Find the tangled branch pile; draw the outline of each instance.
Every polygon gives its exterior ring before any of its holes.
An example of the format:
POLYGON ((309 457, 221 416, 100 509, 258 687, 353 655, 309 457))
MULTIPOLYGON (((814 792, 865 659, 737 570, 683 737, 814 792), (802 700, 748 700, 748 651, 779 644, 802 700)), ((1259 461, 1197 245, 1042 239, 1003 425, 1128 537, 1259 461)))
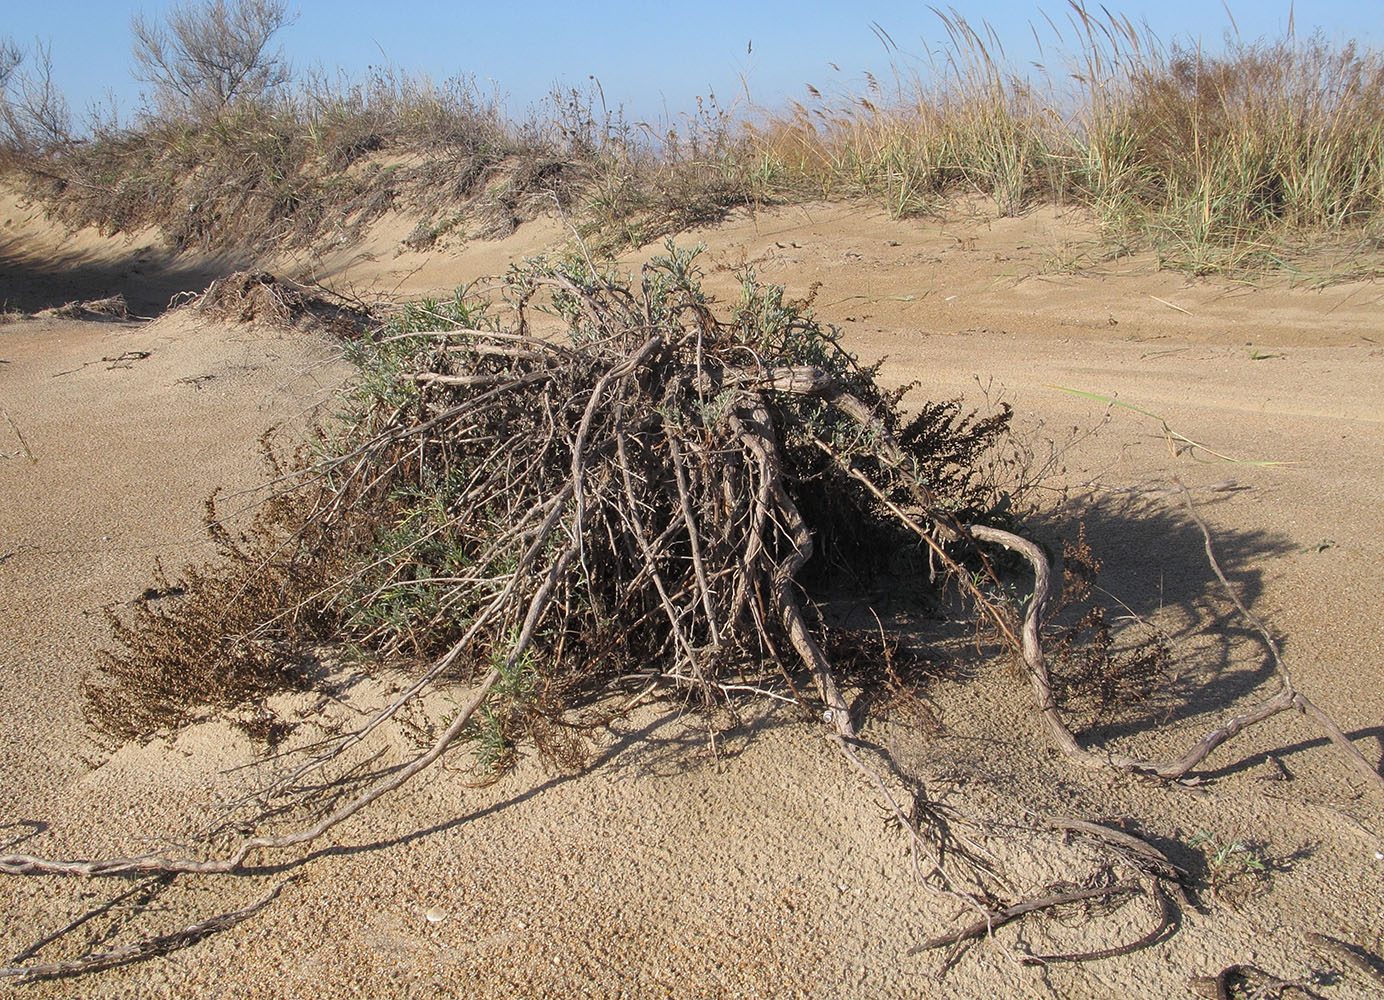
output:
POLYGON ((930 406, 905 426, 897 402, 802 306, 747 277, 739 303, 725 322, 715 317, 699 285, 692 251, 671 250, 642 269, 637 288, 578 259, 513 270, 506 285, 515 322, 505 330, 488 308, 463 301, 414 309, 383 343, 360 346, 367 409, 347 447, 328 467, 325 517, 361 504, 385 504, 391 528, 350 588, 351 619, 377 648, 435 660, 433 671, 463 670, 506 694, 486 713, 487 739, 497 748, 522 735, 542 739, 541 722, 580 694, 632 673, 676 679, 713 699, 718 682, 772 665, 786 677, 805 667, 837 731, 851 732, 850 716, 824 652, 819 622, 805 610, 802 582, 812 557, 859 567, 896 550, 904 533, 946 563, 945 542, 992 508, 995 494, 977 475, 974 459, 1005 431, 1009 413, 975 421, 953 404, 930 406), (561 342, 534 332, 539 306, 562 319, 568 336, 561 342))
MULTIPOLYGON (((86 690, 88 719, 113 744, 185 724, 200 705, 229 707, 312 681, 323 648, 346 641, 419 672, 412 694, 441 678, 479 683, 479 718, 457 721, 486 765, 501 764, 525 741, 560 763, 578 764, 581 750, 568 725, 575 709, 615 686, 678 685, 713 705, 729 686, 770 676, 801 705, 806 674, 837 733, 851 734, 852 720, 826 652, 833 646, 808 594, 906 564, 936 585, 953 578, 979 596, 970 574, 955 572, 969 522, 994 522, 1013 502, 980 470, 1009 425, 1008 408, 980 420, 953 402, 929 403, 908 423, 900 415, 901 390, 886 393, 806 307, 748 275, 729 317, 718 319, 700 285, 695 255, 671 246, 635 279, 601 271, 584 258, 529 262, 508 274, 499 304, 466 296, 411 305, 377 336, 347 342, 360 374, 346 395, 347 413, 293 470, 266 451, 280 487, 242 533, 228 532, 213 499, 206 515, 219 560, 171 581, 161 575, 131 616, 113 618, 116 648, 86 690)), ((238 275, 209 289, 197 306, 231 310, 292 287, 260 275, 238 275)), ((981 602, 1013 639, 1004 611, 981 602)), ((882 681, 886 664, 868 667, 882 681)))

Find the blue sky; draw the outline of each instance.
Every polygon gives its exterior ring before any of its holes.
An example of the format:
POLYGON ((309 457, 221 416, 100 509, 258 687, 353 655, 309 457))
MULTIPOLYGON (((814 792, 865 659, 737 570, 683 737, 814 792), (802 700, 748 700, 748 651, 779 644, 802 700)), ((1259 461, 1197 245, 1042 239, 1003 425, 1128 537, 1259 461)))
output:
MULTIPOLYGON (((805 95, 807 83, 829 91, 859 86, 866 70, 887 79, 891 58, 870 26, 879 24, 904 52, 916 56, 941 47, 946 31, 926 3, 868 0, 849 3, 783 2, 741 3, 705 0, 684 5, 657 2, 555 3, 537 0, 486 3, 394 0, 301 0, 298 19, 280 38, 296 68, 359 73, 386 60, 402 70, 442 79, 461 73, 474 75, 486 90, 497 89, 514 117, 542 99, 554 85, 586 87, 591 76, 599 78, 610 105, 623 104, 634 118, 654 120, 690 110, 696 96, 714 91, 724 106, 743 99, 745 83, 756 105, 773 108, 805 95)), ((140 87, 130 77, 129 19, 136 10, 156 18, 168 3, 144 3, 4 0, 9 9, 0 19, 0 33, 30 45, 36 36, 51 43, 55 77, 77 113, 110 91, 125 115, 140 106, 140 87)), ((1231 24, 1225 7, 1214 0, 1174 0, 1130 6, 1106 0, 1109 10, 1147 24, 1162 41, 1201 41, 1216 48, 1231 24)), ((1051 0, 1045 3, 997 2, 966 4, 962 11, 971 22, 992 24, 1012 59, 1022 63, 1037 56, 1031 23, 1046 46, 1053 37, 1040 12, 1063 25, 1069 7, 1051 0)), ((1300 36, 1319 28, 1330 38, 1384 45, 1384 5, 1374 0, 1325 0, 1293 12, 1300 36)), ((1230 4, 1241 38, 1280 37, 1293 9, 1286 3, 1230 4)))

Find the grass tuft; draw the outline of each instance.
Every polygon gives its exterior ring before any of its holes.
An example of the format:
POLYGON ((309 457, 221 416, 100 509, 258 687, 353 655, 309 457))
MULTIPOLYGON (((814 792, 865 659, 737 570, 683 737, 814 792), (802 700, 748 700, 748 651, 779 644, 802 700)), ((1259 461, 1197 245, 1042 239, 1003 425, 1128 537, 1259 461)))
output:
POLYGON ((157 225, 175 249, 276 249, 355 241, 369 222, 393 208, 426 219, 408 240, 418 250, 465 218, 473 236, 503 236, 534 215, 561 207, 587 237, 607 247, 635 245, 719 219, 736 207, 809 199, 869 198, 899 217, 933 214, 978 197, 996 216, 1017 215, 1042 202, 1082 206, 1098 216, 1111 247, 1151 249, 1161 265, 1195 274, 1276 270, 1315 275, 1323 246, 1331 248, 1329 272, 1354 278, 1377 274, 1384 215, 1384 52, 1314 36, 1248 42, 1232 36, 1218 52, 1163 41, 1126 18, 1071 3, 1064 21, 1046 17, 1048 63, 1018 66, 1006 54, 995 29, 950 9, 936 11, 946 39, 924 64, 910 66, 884 29, 875 28, 895 59, 892 81, 870 76, 862 88, 806 88, 805 98, 773 111, 728 107, 709 94, 689 114, 663 123, 633 122, 607 106, 598 82, 587 91, 556 91, 522 122, 507 118, 497 98, 465 79, 439 84, 380 68, 363 81, 311 77, 276 99, 234 104, 215 116, 181 120, 140 118, 127 128, 99 127, 88 140, 0 150, 4 167, 21 170, 67 224, 121 232, 157 225))

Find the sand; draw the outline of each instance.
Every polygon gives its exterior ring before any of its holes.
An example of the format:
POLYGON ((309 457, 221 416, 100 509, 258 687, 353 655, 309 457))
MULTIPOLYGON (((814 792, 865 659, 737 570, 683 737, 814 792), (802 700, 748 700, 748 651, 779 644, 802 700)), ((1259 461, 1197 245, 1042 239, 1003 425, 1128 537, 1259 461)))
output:
MULTIPOLYGON (((1022 955, 1104 947, 1136 938, 1153 925, 1146 901, 1088 919, 1030 919, 969 950, 939 979, 942 954, 908 955, 910 946, 967 918, 957 904, 916 884, 906 845, 871 786, 814 727, 752 701, 711 752, 703 722, 663 703, 645 706, 607 735, 591 770, 559 776, 528 757, 498 784, 480 787, 462 761, 432 770, 300 855, 241 879, 182 879, 112 922, 96 918, 37 954, 48 960, 163 932, 251 903, 288 878, 277 901, 242 925, 164 957, 26 988, 38 996, 775 997, 1184 996, 1190 979, 1248 962, 1288 979, 1317 975, 1322 997, 1376 996, 1360 977, 1314 951, 1303 935, 1314 930, 1384 952, 1384 806, 1305 720, 1281 715, 1215 753, 1191 789, 1078 770, 1056 754, 1009 664, 972 655, 926 692, 941 728, 871 715, 863 733, 1001 860, 1017 899, 1096 871, 1099 851, 1035 827, 1052 815, 1128 822, 1200 880, 1174 934, 1128 956, 1080 964, 1022 965, 1022 955), (1248 856, 1268 867, 1263 876, 1212 887, 1248 856)), ((1129 610, 1173 635, 1179 676, 1157 705, 1159 721, 1112 724, 1090 737, 1117 751, 1169 756, 1273 686, 1272 667, 1217 587, 1171 476, 1181 477, 1214 531, 1220 562, 1248 605, 1280 635, 1299 687, 1334 715, 1374 765, 1384 749, 1384 507, 1378 489, 1384 462, 1384 355, 1379 284, 1242 283, 1161 273, 1144 257, 1095 262, 1093 230, 1079 215, 1040 209, 1018 219, 893 222, 868 205, 818 205, 743 216, 685 238, 704 240, 710 287, 729 295, 738 264, 815 301, 863 358, 885 357, 886 382, 920 381, 919 398, 1007 399, 1046 476, 1048 504, 1030 530, 1051 545, 1083 525, 1106 565, 1101 584, 1129 610), (1204 447, 1179 450, 1164 427, 1204 447), (1095 400, 1113 397, 1162 419, 1095 400)), ((257 439, 272 424, 292 441, 345 374, 332 343, 309 332, 212 323, 177 310, 135 324, 18 318, 0 331, 0 641, 0 845, 39 854, 165 848, 216 800, 254 776, 255 747, 220 716, 109 756, 88 739, 79 691, 110 639, 104 609, 120 609, 149 586, 156 558, 169 568, 210 555, 199 527, 206 495, 264 481, 257 439)), ((59 233, 7 195, 0 295, 23 312, 120 290, 148 316, 179 286, 195 287, 235 262, 157 259, 155 244, 59 233)), ((356 291, 398 296, 447 291, 563 239, 560 225, 540 221, 504 241, 401 253, 399 220, 347 251, 278 265, 356 291)), ((0 880, 0 945, 7 960, 128 886, 54 879, 0 880)), ((389 678, 337 677, 340 699, 361 708, 387 695, 389 678)), ((380 737, 386 760, 409 750, 406 732, 380 737)))

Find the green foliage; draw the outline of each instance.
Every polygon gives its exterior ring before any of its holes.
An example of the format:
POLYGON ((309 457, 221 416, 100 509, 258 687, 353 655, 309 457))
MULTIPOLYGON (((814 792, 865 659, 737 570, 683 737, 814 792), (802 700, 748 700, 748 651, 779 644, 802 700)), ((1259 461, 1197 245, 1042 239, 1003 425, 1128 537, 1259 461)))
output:
POLYGON ((1284 864, 1269 858, 1264 844, 1235 837, 1223 838, 1209 832, 1199 832, 1188 839, 1188 846, 1203 850, 1205 866, 1205 884, 1215 898, 1237 908, 1265 890, 1275 868, 1284 864))

